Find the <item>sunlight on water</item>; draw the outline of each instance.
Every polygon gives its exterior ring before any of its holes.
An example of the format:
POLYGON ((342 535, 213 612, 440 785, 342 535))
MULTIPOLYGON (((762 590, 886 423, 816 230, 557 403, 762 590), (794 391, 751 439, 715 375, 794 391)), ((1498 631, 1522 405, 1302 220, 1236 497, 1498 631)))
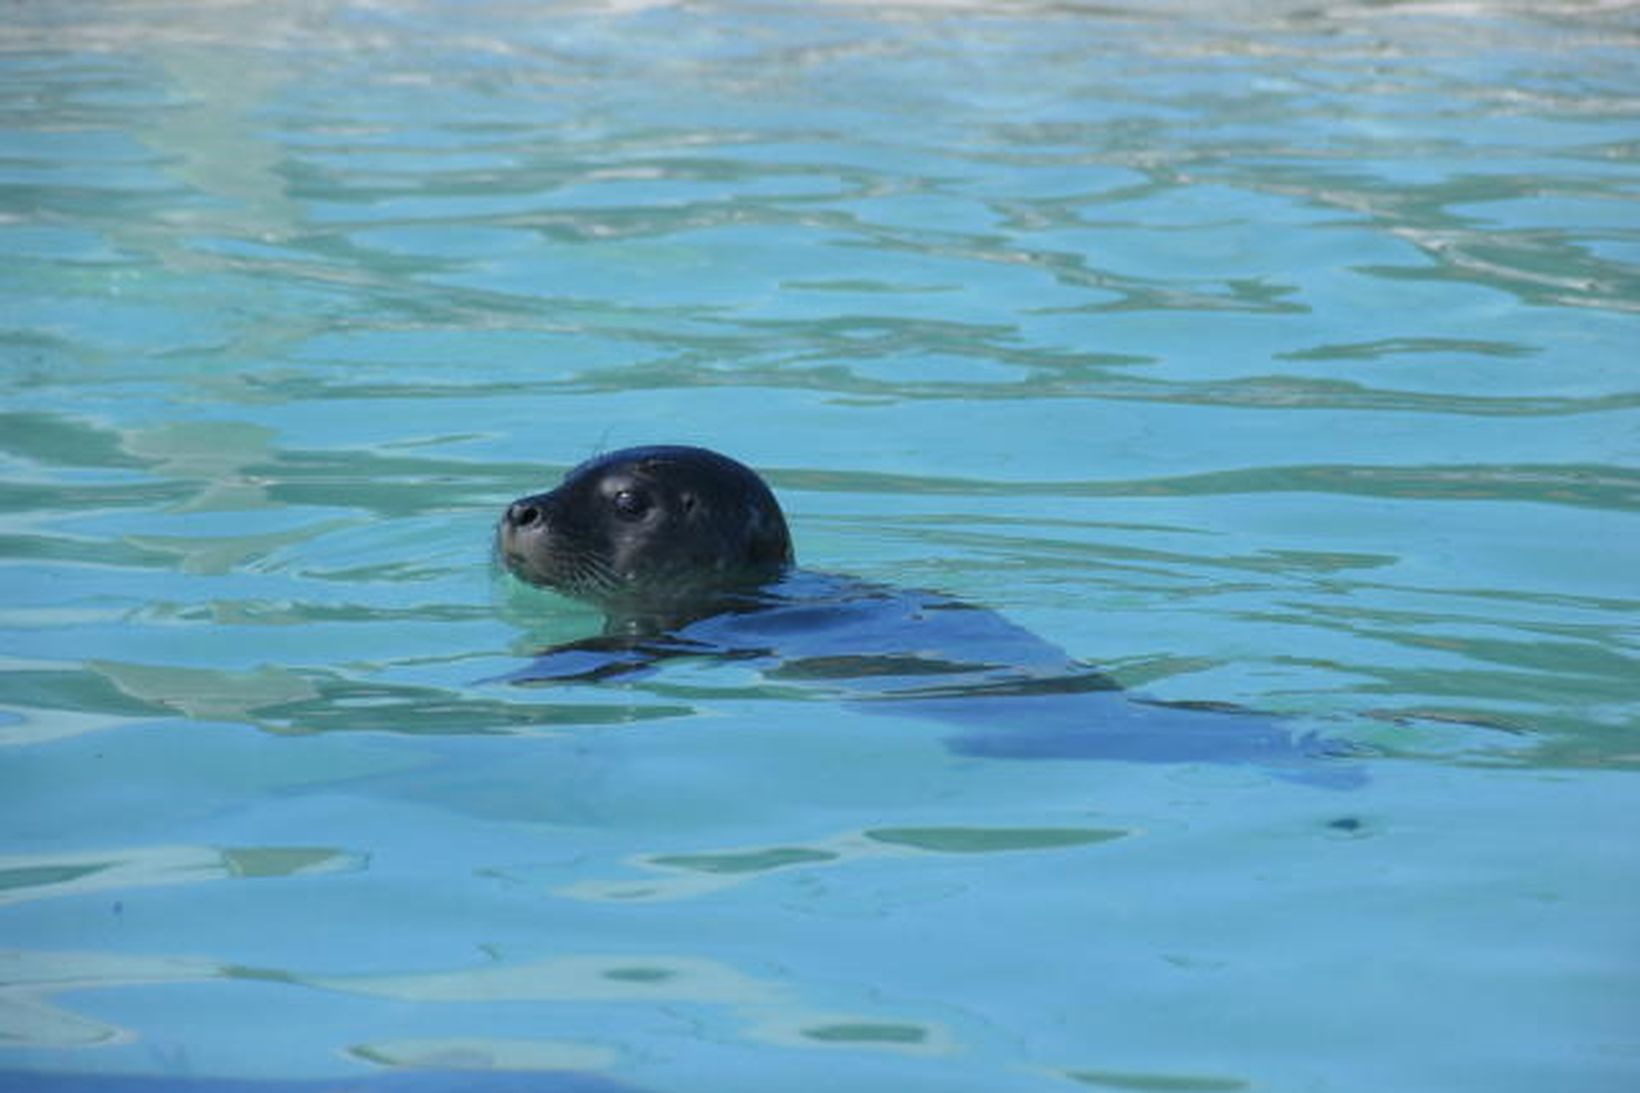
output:
POLYGON ((0 1090, 133 1090, 133 1075, 227 1093, 229 1079, 357 1079, 361 1089, 808 1090, 1630 1089, 1640 1078, 1634 797, 1640 480, 1639 16, 1625 3, 601 3, 74 1, 9 7, 0 58, 0 1090), (863 702, 847 648, 771 671, 748 659, 693 657, 604 682, 520 678, 535 652, 598 632, 598 613, 499 575, 489 557, 498 513, 594 452, 659 440, 710 445, 763 470, 785 504, 803 565, 989 606, 1057 650, 1152 698, 1283 714, 1354 778, 1307 779, 1273 761, 1121 762, 1053 748, 1055 697, 1008 705, 1019 729, 965 748, 973 704, 863 702))

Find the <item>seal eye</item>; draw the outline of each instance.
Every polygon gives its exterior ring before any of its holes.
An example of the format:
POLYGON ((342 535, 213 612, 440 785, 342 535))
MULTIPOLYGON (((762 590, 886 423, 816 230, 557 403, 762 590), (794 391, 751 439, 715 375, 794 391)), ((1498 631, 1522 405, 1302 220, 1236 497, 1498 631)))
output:
POLYGON ((611 497, 611 504, 619 515, 627 519, 637 519, 643 516, 650 508, 650 503, 647 497, 640 493, 632 490, 620 490, 611 497))

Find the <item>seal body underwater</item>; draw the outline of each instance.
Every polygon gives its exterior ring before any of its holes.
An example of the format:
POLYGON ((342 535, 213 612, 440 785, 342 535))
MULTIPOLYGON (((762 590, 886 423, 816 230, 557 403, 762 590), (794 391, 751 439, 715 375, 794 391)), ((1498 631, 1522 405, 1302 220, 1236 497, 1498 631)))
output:
POLYGON ((1300 781, 1343 788, 1363 780, 1358 765, 1338 761, 1349 752, 1312 734, 1296 733, 1277 718, 1245 711, 1154 702, 1123 692, 1113 681, 992 611, 934 592, 895 587, 797 568, 788 526, 773 491, 750 467, 711 450, 684 446, 647 446, 611 452, 574 467, 556 488, 512 502, 496 527, 496 554, 516 577, 598 606, 607 616, 603 634, 546 650, 508 680, 521 685, 635 675, 678 656, 718 657, 757 667, 767 678, 819 689, 861 708, 931 718, 961 729, 948 745, 958 753, 995 758, 1073 758, 1149 762, 1252 763, 1300 781))

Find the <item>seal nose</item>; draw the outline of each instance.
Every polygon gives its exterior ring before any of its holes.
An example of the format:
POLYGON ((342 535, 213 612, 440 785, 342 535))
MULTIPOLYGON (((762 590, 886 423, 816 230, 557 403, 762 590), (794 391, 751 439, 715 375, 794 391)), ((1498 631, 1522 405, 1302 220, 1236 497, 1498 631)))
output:
POLYGON ((540 523, 543 517, 542 509, 530 499, 513 502, 506 511, 504 519, 508 527, 514 530, 523 530, 540 523))

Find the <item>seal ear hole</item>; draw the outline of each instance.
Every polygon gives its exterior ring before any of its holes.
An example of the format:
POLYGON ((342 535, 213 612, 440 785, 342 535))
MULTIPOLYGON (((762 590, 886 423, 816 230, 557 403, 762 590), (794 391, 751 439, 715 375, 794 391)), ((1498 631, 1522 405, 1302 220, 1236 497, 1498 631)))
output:
POLYGON ((680 496, 679 503, 682 514, 686 516, 691 514, 697 506, 697 499, 695 495, 691 493, 685 492, 680 496))

